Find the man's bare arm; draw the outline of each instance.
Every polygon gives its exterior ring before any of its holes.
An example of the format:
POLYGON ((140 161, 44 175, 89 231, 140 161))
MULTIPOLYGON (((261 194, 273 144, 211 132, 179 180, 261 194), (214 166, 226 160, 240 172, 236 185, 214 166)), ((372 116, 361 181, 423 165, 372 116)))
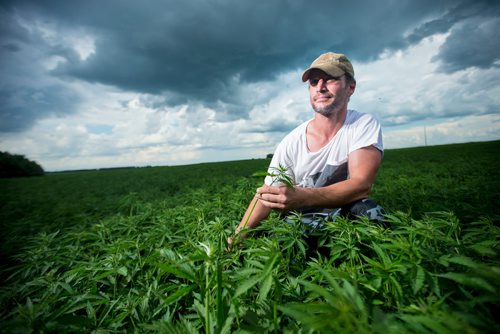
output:
POLYGON ((329 186, 318 188, 308 188, 296 187, 292 188, 282 187, 274 187, 265 185, 257 190, 257 196, 263 205, 270 209, 289 210, 306 207, 339 207, 368 196, 375 180, 377 171, 380 165, 382 156, 381 152, 372 146, 356 150, 350 154, 348 159, 349 179, 334 184, 329 186))

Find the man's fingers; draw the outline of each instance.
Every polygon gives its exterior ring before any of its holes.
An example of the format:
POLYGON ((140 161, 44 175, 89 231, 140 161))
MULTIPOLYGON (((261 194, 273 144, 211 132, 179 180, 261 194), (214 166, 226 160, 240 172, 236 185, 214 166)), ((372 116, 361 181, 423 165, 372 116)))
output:
POLYGON ((280 192, 280 187, 273 186, 269 186, 265 185, 257 189, 256 193, 261 195, 264 194, 279 194, 280 192))
POLYGON ((286 208, 286 205, 285 205, 281 203, 264 200, 261 200, 261 203, 265 206, 272 209, 282 210, 286 208))
POLYGON ((259 198, 260 198, 261 194, 265 192, 265 188, 267 187, 262 186, 264 187, 261 187, 257 188, 256 192, 256 196, 259 198))
POLYGON ((285 200, 282 195, 278 195, 267 193, 263 194, 261 194, 257 197, 262 204, 268 208, 281 210, 285 208, 286 207, 285 200))
POLYGON ((270 186, 265 185, 257 189, 255 197, 265 206, 272 209, 284 210, 287 206, 287 197, 286 193, 287 191, 286 187, 270 186))

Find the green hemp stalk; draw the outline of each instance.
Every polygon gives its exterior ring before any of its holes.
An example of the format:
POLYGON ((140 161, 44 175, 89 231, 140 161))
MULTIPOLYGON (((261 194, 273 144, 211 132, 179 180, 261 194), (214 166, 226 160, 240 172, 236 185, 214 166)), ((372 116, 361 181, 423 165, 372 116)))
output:
MULTIPOLYGON (((291 178, 287 173, 287 167, 281 165, 281 164, 277 167, 270 167, 270 170, 267 172, 262 172, 254 173, 253 176, 271 176, 273 179, 270 185, 273 185, 278 182, 283 184, 292 189, 294 186, 293 180, 291 178)), ((258 201, 259 200, 255 200, 247 217, 243 225, 240 230, 244 229, 247 226, 248 222, 252 215, 258 201)))

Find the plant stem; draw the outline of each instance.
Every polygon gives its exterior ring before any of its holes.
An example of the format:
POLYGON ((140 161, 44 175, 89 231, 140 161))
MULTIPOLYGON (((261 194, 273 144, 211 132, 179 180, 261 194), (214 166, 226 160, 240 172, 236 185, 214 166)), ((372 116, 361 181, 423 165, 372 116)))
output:
POLYGON ((248 223, 249 220, 252 215, 255 208, 257 204, 258 200, 256 197, 254 200, 254 202, 248 215, 241 229, 244 229, 248 223))

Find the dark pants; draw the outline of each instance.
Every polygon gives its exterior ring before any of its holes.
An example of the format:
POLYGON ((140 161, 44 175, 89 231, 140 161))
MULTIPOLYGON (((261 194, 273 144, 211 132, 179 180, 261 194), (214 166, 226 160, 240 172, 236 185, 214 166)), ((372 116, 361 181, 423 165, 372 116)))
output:
POLYGON ((304 226, 305 230, 310 230, 314 231, 322 228, 324 222, 333 222, 339 217, 343 217, 354 220, 363 217, 367 217, 370 221, 381 224, 385 226, 385 212, 383 208, 374 201, 368 198, 359 200, 339 208, 327 209, 312 209, 304 210, 298 213, 288 213, 283 215, 285 220, 290 223, 297 223, 299 220, 304 226))

